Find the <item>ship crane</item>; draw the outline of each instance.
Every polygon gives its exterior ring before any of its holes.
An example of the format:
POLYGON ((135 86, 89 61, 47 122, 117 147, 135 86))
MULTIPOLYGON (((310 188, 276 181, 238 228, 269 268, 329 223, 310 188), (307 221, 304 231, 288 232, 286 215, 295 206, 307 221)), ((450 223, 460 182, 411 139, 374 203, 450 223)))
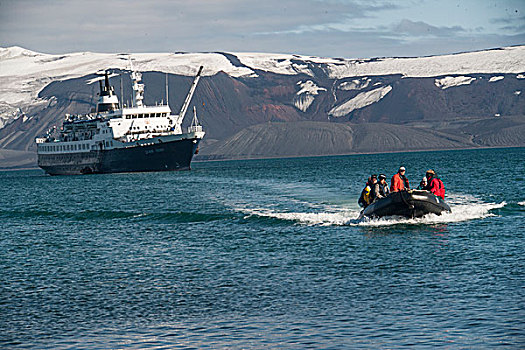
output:
POLYGON ((175 125, 180 125, 182 122, 187 111, 192 98, 199 80, 203 69, 203 65, 202 67, 201 65, 197 73, 191 86, 188 94, 186 98, 179 114, 176 120, 175 125))

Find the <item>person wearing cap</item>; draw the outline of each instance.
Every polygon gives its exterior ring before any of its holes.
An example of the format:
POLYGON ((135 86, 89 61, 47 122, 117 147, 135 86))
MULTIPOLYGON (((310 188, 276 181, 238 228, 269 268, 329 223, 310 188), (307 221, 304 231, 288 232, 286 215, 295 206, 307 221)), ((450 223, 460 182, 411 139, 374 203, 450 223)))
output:
POLYGON ((430 169, 426 172, 427 184, 427 185, 424 189, 443 199, 444 199, 445 195, 445 189, 444 185, 442 181, 436 174, 434 170, 430 169))
POLYGON ((405 171, 406 171, 405 167, 401 166, 396 174, 392 177, 391 182, 390 192, 394 192, 406 190, 410 189, 409 182, 407 178, 405 176, 405 171))
POLYGON ((365 208, 372 203, 373 199, 373 194, 372 190, 374 186, 377 182, 377 176, 378 175, 374 174, 369 177, 367 182, 364 188, 361 193, 358 203, 361 207, 365 208))
POLYGON ((390 193, 388 185, 386 181, 386 175, 382 174, 380 174, 378 178, 380 180, 374 186, 374 200, 386 197, 390 193))

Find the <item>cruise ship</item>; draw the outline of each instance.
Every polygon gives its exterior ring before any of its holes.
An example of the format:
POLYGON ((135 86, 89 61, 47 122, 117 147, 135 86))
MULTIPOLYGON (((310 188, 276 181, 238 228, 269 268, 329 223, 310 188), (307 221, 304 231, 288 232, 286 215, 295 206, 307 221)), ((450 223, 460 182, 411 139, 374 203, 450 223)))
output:
MULTIPOLYGON (((144 86, 141 73, 131 70, 131 77, 133 93, 131 107, 122 105, 109 81, 108 71, 99 79, 100 91, 98 101, 92 113, 83 115, 66 115, 61 128, 52 128, 44 137, 36 138, 38 161, 38 166, 51 175, 67 175, 109 173, 189 170, 193 156, 198 152, 199 143, 205 134, 197 118, 195 106, 193 110, 193 120, 187 129, 183 130, 182 123, 198 83, 203 68, 201 65, 195 77, 179 114, 172 114, 168 101, 148 107, 143 102, 144 86)), ((166 95, 168 87, 166 82, 166 95)))

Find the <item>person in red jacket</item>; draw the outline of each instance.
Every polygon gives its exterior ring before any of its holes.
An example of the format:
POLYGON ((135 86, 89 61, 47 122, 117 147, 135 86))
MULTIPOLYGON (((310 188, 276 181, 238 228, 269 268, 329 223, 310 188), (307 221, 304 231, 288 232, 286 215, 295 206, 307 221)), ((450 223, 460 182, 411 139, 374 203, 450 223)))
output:
POLYGON ((435 171, 431 169, 429 169, 426 173, 427 182, 427 186, 424 189, 429 191, 435 195, 443 199, 444 199, 445 195, 445 188, 443 182, 436 175, 435 171))
POLYGON ((396 174, 392 177, 391 182, 390 192, 394 192, 406 190, 410 189, 408 180, 405 176, 405 171, 406 171, 405 167, 401 166, 396 174))

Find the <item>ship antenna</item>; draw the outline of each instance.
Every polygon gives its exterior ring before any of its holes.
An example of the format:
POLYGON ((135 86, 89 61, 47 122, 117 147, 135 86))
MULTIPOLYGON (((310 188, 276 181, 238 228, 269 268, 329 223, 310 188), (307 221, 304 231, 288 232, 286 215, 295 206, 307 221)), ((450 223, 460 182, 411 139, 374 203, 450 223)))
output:
POLYGON ((165 80, 166 97, 166 103, 169 107, 169 101, 168 84, 168 74, 166 71, 165 80))

